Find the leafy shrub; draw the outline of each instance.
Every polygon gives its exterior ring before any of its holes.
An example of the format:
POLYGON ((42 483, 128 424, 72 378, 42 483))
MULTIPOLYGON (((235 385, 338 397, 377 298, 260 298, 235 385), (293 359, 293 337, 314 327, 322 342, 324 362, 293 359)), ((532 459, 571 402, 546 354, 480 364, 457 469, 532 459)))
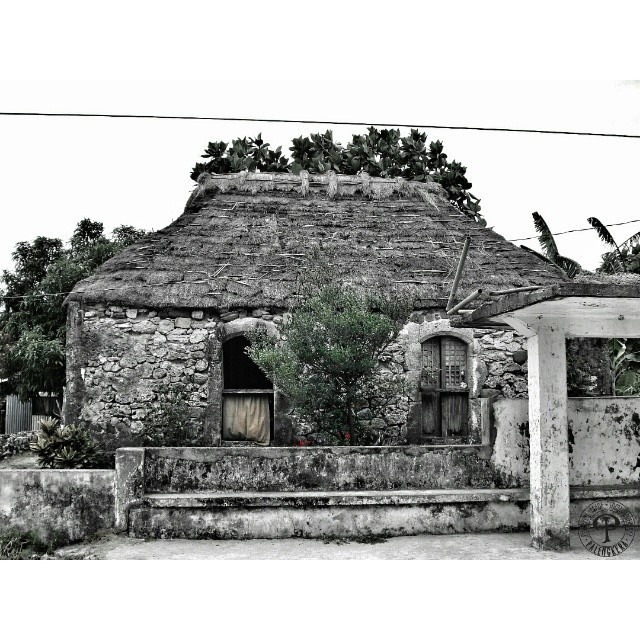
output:
POLYGON ((62 540, 56 539, 55 541, 48 543, 43 542, 35 533, 31 532, 8 531, 0 535, 0 560, 25 560, 40 559, 43 554, 50 554, 57 548, 64 545, 62 540))
POLYGON ((182 383, 160 385, 158 389, 158 402, 151 407, 145 418, 141 432, 144 446, 161 447, 186 446, 193 443, 191 431, 188 400, 189 396, 188 387, 182 383))
POLYGON ((92 439, 84 428, 74 425, 62 426, 57 419, 44 419, 40 421, 41 431, 37 441, 30 444, 31 450, 36 453, 40 468, 59 468, 63 469, 82 468, 97 468, 100 463, 100 453, 96 442, 92 439))
POLYGON ((466 177, 466 167, 455 161, 449 162, 441 141, 433 141, 426 147, 427 135, 413 128, 408 136, 402 137, 398 129, 378 129, 370 126, 367 134, 352 136, 352 141, 345 147, 334 141, 332 130, 292 139, 291 160, 284 156, 280 146, 273 152, 259 134, 256 138, 245 138, 233 140, 230 146, 227 142, 210 142, 202 156, 207 162, 195 164, 190 177, 195 181, 202 172, 222 173, 249 171, 290 172, 296 174, 303 170, 321 174, 331 170, 339 173, 354 175, 360 172, 366 172, 374 177, 403 177, 408 180, 426 181, 429 177, 442 185, 452 203, 471 218, 484 225, 479 199, 468 191, 473 186, 466 177))

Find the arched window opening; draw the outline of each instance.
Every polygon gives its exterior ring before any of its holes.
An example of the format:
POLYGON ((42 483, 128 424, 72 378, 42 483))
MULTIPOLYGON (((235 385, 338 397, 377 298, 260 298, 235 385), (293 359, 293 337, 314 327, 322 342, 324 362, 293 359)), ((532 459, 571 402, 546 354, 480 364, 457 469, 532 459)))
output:
POLYGON ((468 380, 468 361, 467 346, 465 342, 452 336, 437 336, 422 343, 422 377, 421 381, 422 401, 422 425, 424 435, 431 440, 442 439, 453 440, 466 438, 468 434, 469 393, 468 380))
POLYGON ((222 438, 228 441, 251 441, 267 445, 273 437, 273 385, 246 353, 245 348, 251 344, 245 336, 237 336, 226 341, 223 345, 223 411, 222 438))

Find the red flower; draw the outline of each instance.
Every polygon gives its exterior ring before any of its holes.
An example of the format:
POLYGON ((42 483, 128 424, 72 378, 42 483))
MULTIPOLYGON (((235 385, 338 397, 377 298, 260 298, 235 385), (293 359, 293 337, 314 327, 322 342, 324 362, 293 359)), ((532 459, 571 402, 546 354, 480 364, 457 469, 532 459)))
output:
POLYGON ((345 434, 345 438, 348 440, 352 439, 351 438, 351 434, 350 433, 346 433, 348 434, 345 434))
POLYGON ((298 442, 298 446, 302 447, 305 446, 305 441, 302 440, 298 442))

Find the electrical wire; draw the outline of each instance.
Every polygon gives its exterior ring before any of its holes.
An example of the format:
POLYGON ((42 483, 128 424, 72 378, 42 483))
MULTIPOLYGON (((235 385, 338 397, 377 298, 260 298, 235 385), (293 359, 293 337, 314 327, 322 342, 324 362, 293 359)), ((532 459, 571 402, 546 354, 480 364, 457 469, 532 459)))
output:
MULTIPOLYGON (((560 235, 577 232, 588 231, 592 231, 596 230, 592 227, 586 227, 588 228, 575 229, 552 233, 553 237, 560 235)), ((636 219, 623 222, 614 223, 610 223, 605 225, 607 227, 619 226, 637 222, 640 222, 640 219, 636 219)), ((533 236, 524 238, 510 239, 507 241, 511 242, 515 242, 536 239, 540 236, 533 236)))
POLYGON ((89 113, 18 112, 0 112, 0 116, 39 117, 90 118, 139 119, 213 121, 294 124, 342 125, 353 126, 371 126, 380 127, 461 130, 515 133, 527 133, 618 138, 640 139, 640 134, 631 134, 575 131, 555 130, 525 129, 498 127, 486 127, 424 124, 390 123, 343 121, 331 121, 298 119, 235 117, 207 116, 190 116, 139 114, 89 113))

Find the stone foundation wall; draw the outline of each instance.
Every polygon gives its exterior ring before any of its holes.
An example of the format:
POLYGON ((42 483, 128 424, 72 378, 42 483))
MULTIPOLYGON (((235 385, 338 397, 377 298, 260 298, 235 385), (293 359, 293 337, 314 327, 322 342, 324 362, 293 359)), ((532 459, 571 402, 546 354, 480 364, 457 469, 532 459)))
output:
MULTIPOLYGON (((154 310, 99 306, 82 308, 76 303, 69 303, 66 423, 78 422, 88 427, 105 448, 114 449, 118 446, 141 446, 142 442, 140 433, 150 410, 157 405, 168 385, 180 386, 185 390, 191 435, 190 446, 220 445, 222 367, 221 346, 224 339, 250 330, 260 324, 273 333, 283 320, 283 314, 264 309, 212 313, 201 310, 154 310)), ((421 342, 432 336, 444 333, 456 336, 467 342, 470 358, 470 443, 487 442, 488 425, 483 424, 484 398, 526 396, 526 353, 522 338, 509 331, 452 330, 444 311, 415 312, 382 359, 381 367, 391 374, 404 376, 406 383, 405 393, 387 407, 382 418, 374 418, 370 425, 392 435, 383 444, 421 443, 421 409, 420 379, 422 368, 421 342)), ((291 421, 291 408, 277 391, 275 397, 276 445, 291 445, 306 434, 291 421)))
POLYGON ((219 315, 197 310, 189 312, 172 311, 158 312, 153 310, 98 306, 82 310, 72 302, 69 311, 69 324, 75 328, 68 332, 68 353, 67 384, 69 399, 64 417, 67 423, 78 422, 88 427, 103 445, 109 448, 142 444, 140 433, 150 409, 157 406, 160 395, 166 392, 167 385, 181 385, 185 392, 193 445, 219 444, 219 429, 214 424, 219 418, 208 401, 211 395, 220 391, 220 346, 225 327, 232 325, 261 322, 271 328, 282 321, 282 316, 269 314, 265 311, 233 312, 219 315))

